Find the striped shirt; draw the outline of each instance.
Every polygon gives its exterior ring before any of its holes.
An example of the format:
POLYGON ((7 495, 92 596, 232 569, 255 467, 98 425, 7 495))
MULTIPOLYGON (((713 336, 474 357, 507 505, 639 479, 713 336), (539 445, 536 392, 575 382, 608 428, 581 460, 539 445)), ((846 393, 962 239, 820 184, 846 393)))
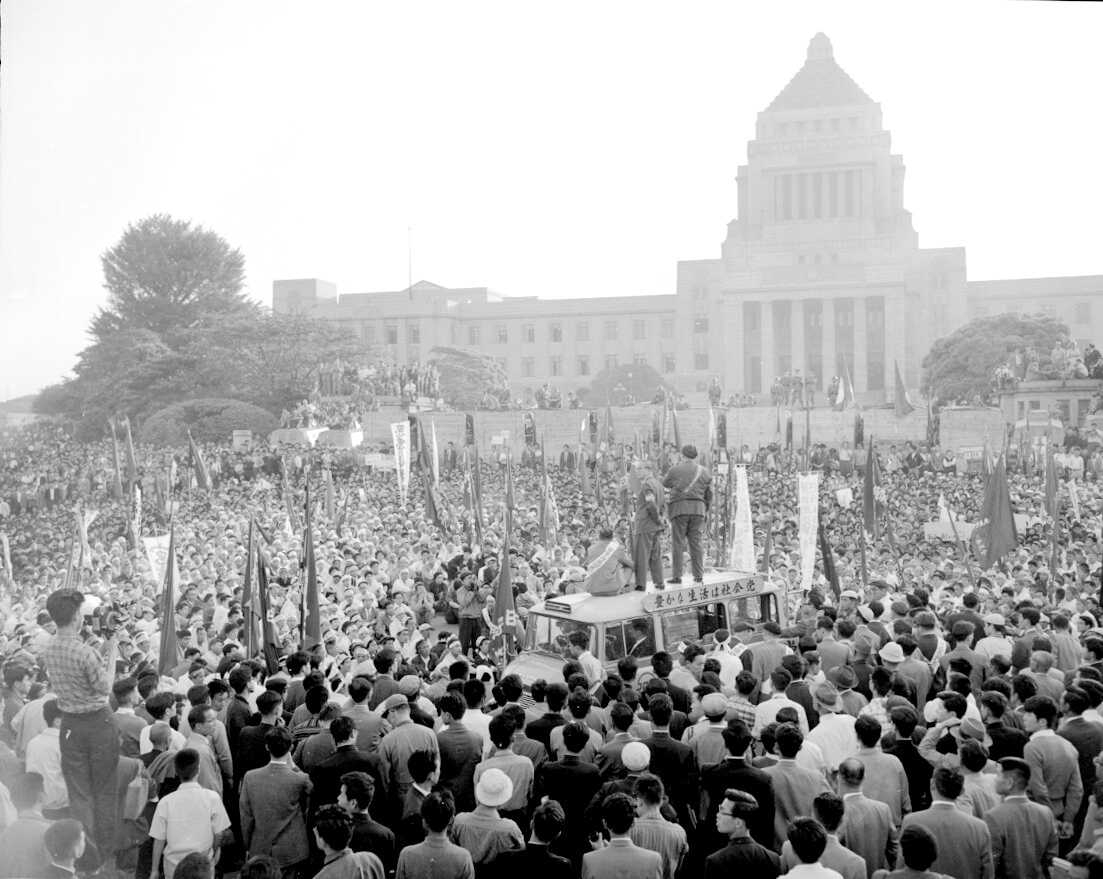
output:
POLYGON ((663 879, 673 879, 677 872, 688 850, 686 830, 680 825, 666 820, 660 816, 638 817, 629 831, 629 837, 635 845, 658 853, 662 857, 663 871, 663 879))
POLYGON ((48 644, 43 653, 43 659, 61 711, 72 714, 89 714, 108 707, 107 699, 111 690, 112 680, 105 658, 75 635, 59 634, 48 644))

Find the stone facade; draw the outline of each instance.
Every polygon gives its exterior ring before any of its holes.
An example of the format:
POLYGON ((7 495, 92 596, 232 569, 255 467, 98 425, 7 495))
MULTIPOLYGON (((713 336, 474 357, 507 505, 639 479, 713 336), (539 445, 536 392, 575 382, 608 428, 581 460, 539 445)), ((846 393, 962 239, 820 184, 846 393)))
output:
POLYGON ((849 373, 860 401, 871 404, 894 400, 893 365, 899 363, 907 388, 919 387, 920 364, 932 342, 981 313, 1048 311, 1069 321, 1075 338, 1103 338, 1103 308, 1091 300, 1103 292, 1103 277, 967 282, 965 248, 922 249, 904 202, 904 165, 883 125, 881 108, 837 65, 829 39, 819 33, 811 40, 804 65, 757 119, 745 164, 738 169, 737 217, 730 222, 718 258, 679 262, 674 295, 549 300, 499 296, 484 288, 449 289, 422 281, 403 291, 338 296, 332 285, 315 279, 274 281, 273 304, 275 311, 303 311, 344 323, 370 348, 397 362, 424 361, 435 344, 475 347, 499 357, 517 390, 552 382, 564 391, 588 385, 594 375, 610 364, 647 363, 683 392, 703 391, 712 375, 719 375, 726 393, 768 394, 773 379, 790 371, 814 374, 823 389, 832 375, 849 373))

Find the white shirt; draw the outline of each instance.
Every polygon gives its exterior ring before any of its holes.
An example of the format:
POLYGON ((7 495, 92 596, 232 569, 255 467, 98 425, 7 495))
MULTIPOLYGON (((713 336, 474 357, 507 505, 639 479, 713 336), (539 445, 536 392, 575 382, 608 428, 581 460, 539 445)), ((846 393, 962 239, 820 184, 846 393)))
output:
POLYGON ((150 826, 150 837, 165 841, 164 854, 164 879, 172 879, 175 868, 185 855, 191 852, 197 852, 212 856, 216 835, 230 827, 229 819, 219 795, 200 786, 197 781, 183 782, 179 788, 159 801, 150 826))
POLYGON ((760 738, 763 728, 776 720, 776 715, 782 708, 791 707, 796 710, 800 730, 806 738, 809 733, 807 716, 803 706, 780 693, 776 693, 768 700, 761 703, 755 707, 755 721, 752 734, 755 738, 760 738))
POLYGON ((803 768, 821 773, 826 777, 829 771, 823 751, 818 744, 806 739, 803 743, 795 758, 795 763, 803 768))
POLYGON ((733 652, 726 644, 717 648, 710 656, 717 660, 721 667, 719 675, 722 686, 730 690, 735 688, 735 679, 743 669, 743 665, 740 656, 744 649, 743 645, 739 645, 742 649, 737 653, 733 652))
POLYGON ((492 717, 479 710, 467 709, 464 714, 462 720, 463 726, 481 737, 483 744, 483 759, 487 758, 494 749, 489 734, 489 723, 492 717))
POLYGON ((605 671, 601 662, 588 650, 585 650, 579 655, 578 660, 591 685, 591 689, 605 680, 605 671))
POLYGON ((26 771, 40 773, 44 782, 44 799, 43 808, 50 810, 65 809, 69 804, 68 790, 62 773, 61 762, 59 728, 48 727, 28 742, 26 753, 26 771))
POLYGON ((791 868, 785 876, 795 879, 844 879, 838 871, 825 867, 821 863, 817 862, 813 864, 800 864, 791 868))
POLYGON ((822 714, 817 725, 806 737, 805 746, 809 743, 817 744, 820 748, 829 771, 835 771, 842 761, 857 754, 859 745, 854 729, 855 725, 855 718, 848 714, 822 714))
MULTIPOLYGON (((154 749, 150 737, 150 731, 153 725, 148 725, 140 731, 139 740, 139 752, 143 755, 149 753, 154 749)), ((186 737, 178 731, 170 728, 170 745, 169 750, 175 751, 183 749, 186 744, 186 737)))

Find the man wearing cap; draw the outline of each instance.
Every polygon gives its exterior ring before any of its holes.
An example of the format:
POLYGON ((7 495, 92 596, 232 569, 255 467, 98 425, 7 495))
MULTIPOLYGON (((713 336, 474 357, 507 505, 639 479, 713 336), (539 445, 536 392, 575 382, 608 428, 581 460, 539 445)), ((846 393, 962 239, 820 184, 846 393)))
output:
POLYGON ((508 776, 500 769, 492 768, 483 773, 475 789, 476 804, 474 811, 456 814, 450 833, 452 841, 466 849, 470 854, 476 870, 483 870, 502 852, 524 849, 524 838, 518 826, 513 820, 501 817, 497 809, 510 801, 513 794, 513 785, 508 776))
POLYGON ((1051 865, 1058 852, 1058 839, 1051 813, 1046 807, 1027 799, 1027 790, 1032 770, 1025 760, 1009 757, 1000 760, 996 784, 997 792, 1004 800, 984 815, 991 837, 993 866, 997 877, 1014 877, 1018 879, 1042 879, 1049 876, 1051 865))
POLYGON ((684 445, 681 451, 681 460, 667 471, 662 485, 669 490, 667 507, 672 526, 672 575, 670 583, 679 585, 682 579, 684 554, 688 545, 694 582, 703 582, 704 564, 704 537, 705 521, 712 498, 711 473, 697 462, 697 448, 692 445, 684 445))
POLYGON ((700 701, 706 723, 702 729, 695 726, 693 736, 689 739, 688 744, 695 757, 698 766, 702 768, 718 763, 726 756, 727 750, 723 738, 723 732, 726 728, 727 700, 721 693, 708 693, 700 701))
POLYGON ((742 875, 772 879, 780 874, 780 859, 775 852, 758 843, 752 838, 748 828, 760 808, 755 797, 745 791, 737 789, 727 789, 716 811, 715 825, 717 832, 728 838, 728 844, 705 859, 704 879, 726 879, 733 876, 742 875))
POLYGON ((407 697, 395 692, 382 703, 381 712, 392 728, 379 742, 380 773, 388 803, 391 808, 390 814, 395 814, 400 808, 413 781, 408 769, 408 759, 415 751, 428 750, 439 759, 438 739, 431 729, 413 722, 410 716, 410 704, 407 697))
POLYGON ((855 732, 855 718, 844 710, 835 685, 825 680, 812 690, 813 704, 819 715, 819 722, 809 733, 807 740, 819 746, 829 771, 834 773, 842 761, 857 754, 858 744, 855 732))

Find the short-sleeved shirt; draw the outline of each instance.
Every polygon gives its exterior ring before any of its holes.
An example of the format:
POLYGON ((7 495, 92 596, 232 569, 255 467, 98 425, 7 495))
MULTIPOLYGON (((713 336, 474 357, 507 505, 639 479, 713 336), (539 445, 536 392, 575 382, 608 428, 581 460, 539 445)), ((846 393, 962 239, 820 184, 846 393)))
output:
POLYGON ((43 657, 52 687, 57 696, 58 707, 64 712, 74 714, 87 714, 108 707, 107 699, 111 689, 112 680, 103 657, 78 637, 73 635, 58 635, 48 644, 43 653, 43 657))
POLYGON ((175 868, 182 858, 191 852, 212 855, 216 836, 230 827, 230 822, 220 796, 215 792, 202 787, 195 781, 181 783, 179 788, 159 801, 150 826, 150 836, 154 839, 164 840, 164 879, 172 879, 175 868))

